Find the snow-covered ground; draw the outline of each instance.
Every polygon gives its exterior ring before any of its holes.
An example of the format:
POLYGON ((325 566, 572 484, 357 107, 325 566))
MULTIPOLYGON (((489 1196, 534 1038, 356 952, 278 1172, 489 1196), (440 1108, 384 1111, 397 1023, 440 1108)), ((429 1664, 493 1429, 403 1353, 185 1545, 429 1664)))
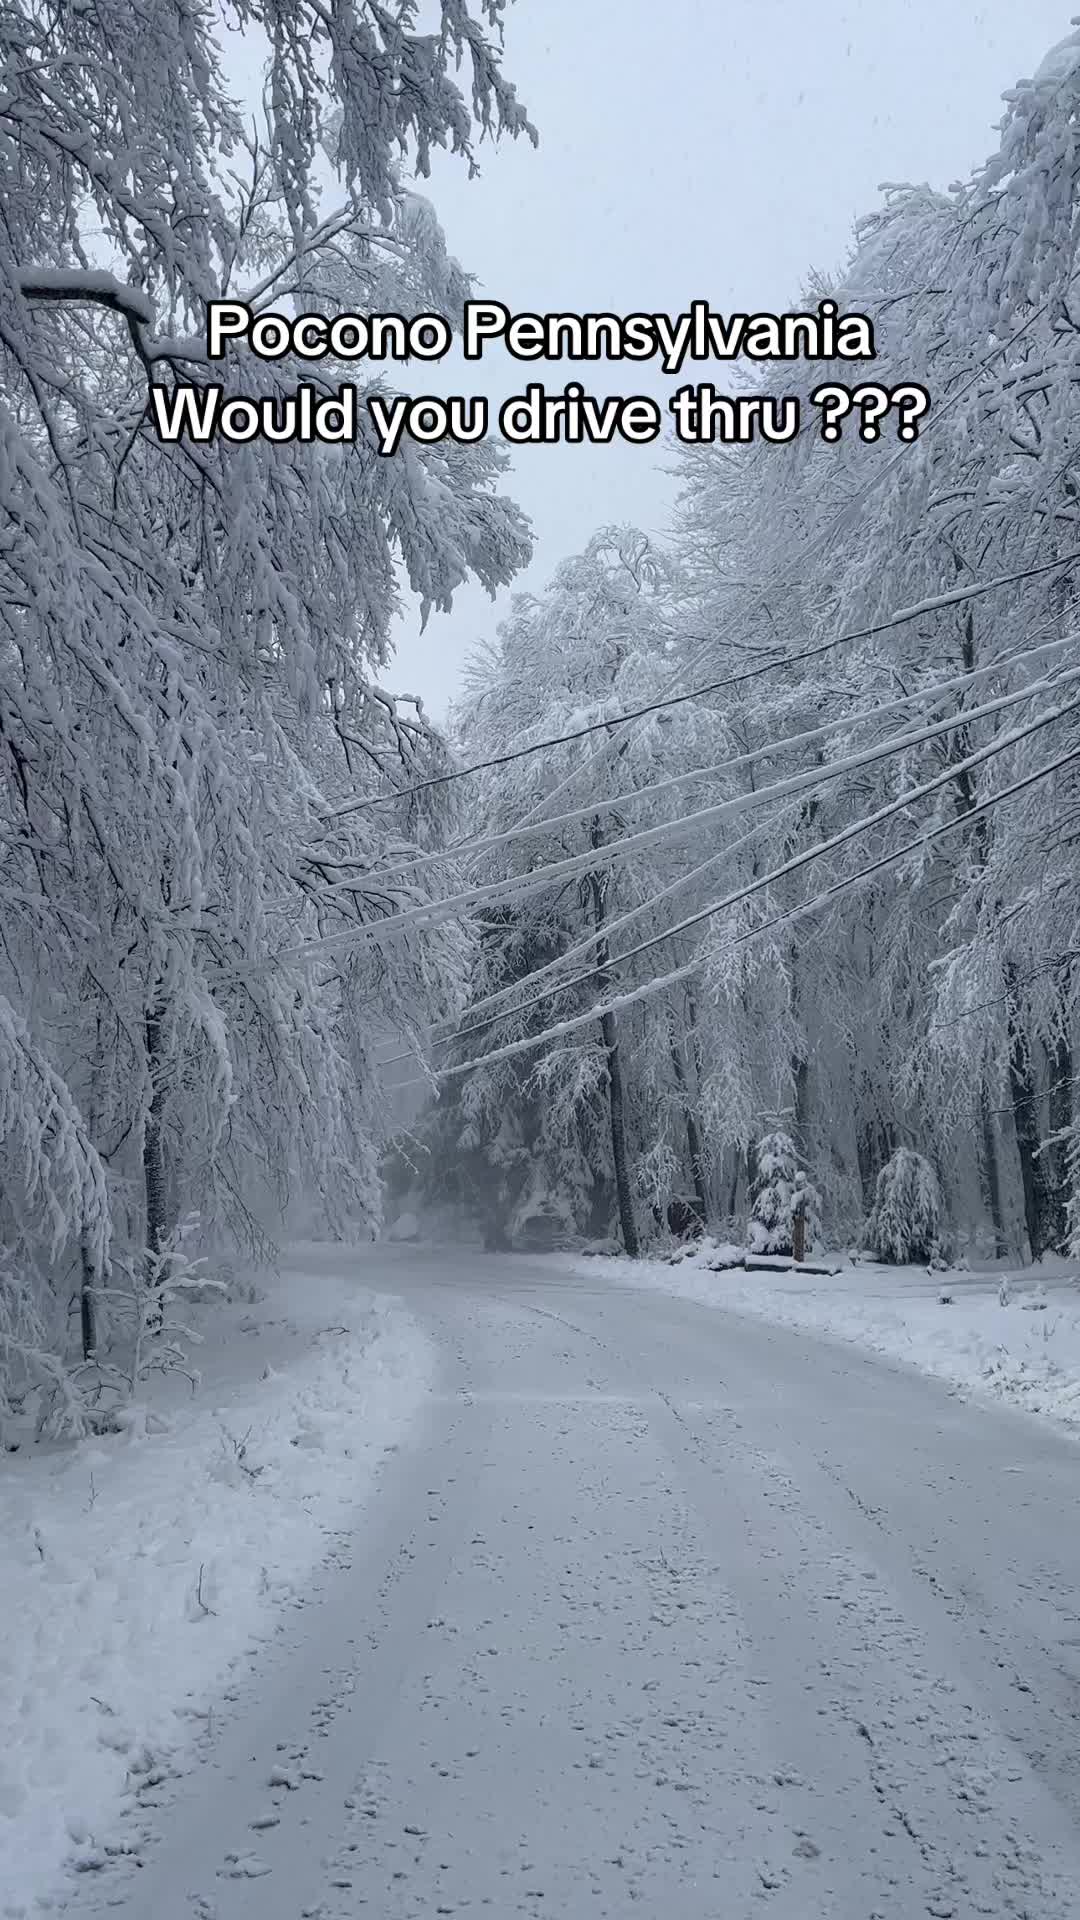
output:
POLYGON ((79 1879, 66 1920, 422 1920, 490 1914, 493 1920, 872 1920, 1060 1920, 1080 1913, 1080 1784, 1076 1708, 1080 1658, 1080 1541, 1072 1525, 1080 1453, 1071 1435, 1002 1407, 964 1404, 936 1381, 850 1346, 611 1280, 597 1260, 576 1276, 554 1261, 412 1245, 372 1249, 373 1283, 400 1292, 435 1343, 439 1370, 405 1444, 384 1463, 352 1564, 278 1636, 234 1716, 140 1826, 138 1858, 79 1879))
POLYGON ((204 1375, 197 1394, 177 1375, 161 1381, 149 1398, 149 1431, 96 1439, 65 1449, 23 1446, 0 1465, 0 1613, 0 1914, 19 1915, 58 1884, 67 1863, 92 1868, 113 1836, 122 1807, 152 1789, 204 1731, 238 1671, 305 1594, 337 1531, 351 1526, 380 1456, 402 1436, 428 1384, 432 1350, 415 1323, 371 1287, 372 1267, 351 1274, 339 1248, 330 1260, 314 1247, 292 1251, 281 1274, 258 1276, 254 1298, 201 1309, 214 1320, 214 1340, 193 1354, 204 1375))
POLYGON ((1080 1267, 1051 1259, 1036 1267, 932 1272, 924 1266, 888 1267, 865 1261, 823 1259, 819 1264, 836 1266, 831 1273, 734 1269, 715 1271, 715 1263, 744 1258, 738 1248, 709 1244, 675 1261, 561 1257, 563 1265, 594 1278, 598 1269, 625 1284, 662 1290, 688 1299, 854 1343, 942 1378, 959 1388, 1080 1426, 1080 1267))

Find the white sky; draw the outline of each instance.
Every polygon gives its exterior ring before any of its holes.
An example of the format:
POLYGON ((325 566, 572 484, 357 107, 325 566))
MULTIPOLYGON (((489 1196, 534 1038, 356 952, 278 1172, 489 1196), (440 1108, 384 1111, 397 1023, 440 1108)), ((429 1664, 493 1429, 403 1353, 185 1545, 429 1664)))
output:
MULTIPOLYGON (((479 180, 439 155, 428 185, 453 252, 479 280, 479 291, 522 311, 680 311, 696 296, 720 310, 781 310, 795 303, 809 268, 835 269, 844 259, 853 220, 875 206, 880 182, 915 180, 945 187, 992 151, 1003 90, 1036 69, 1047 49, 1068 32, 1076 0, 812 0, 521 0, 508 9, 506 66, 540 133, 539 151, 522 141, 486 150, 479 180)), ((509 489, 534 522, 535 560, 513 589, 542 587, 562 558, 580 549, 596 526, 622 520, 662 533, 670 518, 674 490, 662 444, 639 447, 516 448, 509 489)), ((470 646, 492 634, 509 598, 469 588, 421 634, 417 617, 404 621, 390 686, 422 694, 433 716, 443 718, 470 646)), ((537 379, 556 389, 578 376, 591 391, 647 391, 640 363, 606 367, 515 363, 486 354, 475 384, 499 399, 537 379)))

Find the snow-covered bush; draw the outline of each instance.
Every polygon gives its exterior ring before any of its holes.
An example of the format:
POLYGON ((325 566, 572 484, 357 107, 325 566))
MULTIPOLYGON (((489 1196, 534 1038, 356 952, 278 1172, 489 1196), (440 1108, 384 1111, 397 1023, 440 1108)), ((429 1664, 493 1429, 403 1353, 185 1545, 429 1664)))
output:
POLYGON ((799 1163, 795 1143, 787 1133, 776 1131, 763 1137, 756 1150, 756 1175, 752 1195, 748 1239, 749 1250, 753 1253, 791 1255, 793 1251, 795 1217, 801 1212, 805 1220, 805 1249, 808 1253, 821 1238, 821 1200, 806 1171, 799 1163))
POLYGON ((181 1374, 196 1388, 200 1377, 188 1350, 202 1343, 202 1335, 187 1321, 191 1307, 228 1296, 227 1282, 206 1273, 207 1260, 187 1252, 187 1244, 197 1235, 198 1219, 194 1216, 178 1224, 161 1250, 114 1251, 106 1281, 94 1288, 94 1325, 103 1336, 101 1345, 79 1364, 64 1366, 59 1358, 40 1368, 43 1384, 37 1396, 37 1433, 59 1438, 136 1428, 145 1416, 134 1407, 142 1388, 152 1375, 181 1374))
POLYGON ((878 1174, 873 1208, 865 1226, 865 1244, 878 1260, 892 1265, 935 1261, 942 1257, 943 1200, 935 1168, 921 1155, 909 1148, 898 1148, 878 1174))

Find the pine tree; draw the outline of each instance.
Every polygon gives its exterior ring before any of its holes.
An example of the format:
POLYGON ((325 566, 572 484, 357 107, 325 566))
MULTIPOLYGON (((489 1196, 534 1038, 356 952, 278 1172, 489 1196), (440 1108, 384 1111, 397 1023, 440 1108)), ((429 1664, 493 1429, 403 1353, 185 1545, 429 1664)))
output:
POLYGON ((794 1223, 800 1215, 805 1223, 805 1249, 810 1252, 819 1241, 821 1233, 821 1200, 805 1169, 800 1165, 795 1143, 787 1132, 775 1131, 762 1137, 757 1144, 754 1157, 755 1171, 748 1235, 748 1247, 752 1253, 790 1256, 794 1249, 794 1223))
POLYGON ((943 1203, 939 1179, 930 1162, 913 1150, 902 1147, 896 1150, 878 1175, 873 1209, 866 1223, 864 1241, 876 1259, 888 1264, 932 1263, 942 1259, 943 1203))

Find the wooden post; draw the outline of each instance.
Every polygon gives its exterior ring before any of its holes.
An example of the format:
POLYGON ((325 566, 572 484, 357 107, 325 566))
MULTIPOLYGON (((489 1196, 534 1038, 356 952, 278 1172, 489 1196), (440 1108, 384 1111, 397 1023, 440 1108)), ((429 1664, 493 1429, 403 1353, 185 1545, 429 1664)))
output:
POLYGON ((793 1257, 796 1263, 802 1263, 805 1257, 806 1223, 805 1219, 804 1204, 801 1199, 796 1203, 793 1213, 793 1257))

